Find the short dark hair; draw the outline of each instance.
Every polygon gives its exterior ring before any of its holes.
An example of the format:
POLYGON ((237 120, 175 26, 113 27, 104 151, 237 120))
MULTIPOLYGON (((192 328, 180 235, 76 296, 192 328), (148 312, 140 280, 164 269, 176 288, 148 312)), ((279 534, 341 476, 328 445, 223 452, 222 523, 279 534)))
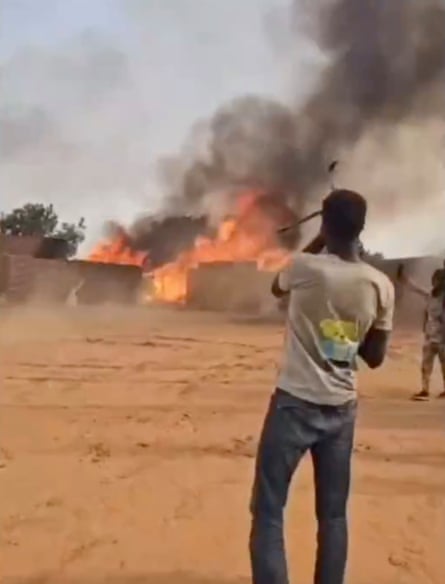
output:
POLYGON ((329 194, 323 201, 322 211, 323 227, 327 234, 340 239, 351 241, 358 238, 365 225, 367 210, 367 203, 364 197, 355 191, 344 189, 336 189, 329 194))

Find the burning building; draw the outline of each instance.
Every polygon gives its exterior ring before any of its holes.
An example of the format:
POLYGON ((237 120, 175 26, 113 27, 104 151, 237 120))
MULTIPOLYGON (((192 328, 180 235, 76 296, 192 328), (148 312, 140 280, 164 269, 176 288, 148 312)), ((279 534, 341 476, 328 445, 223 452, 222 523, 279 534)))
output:
MULTIPOLYGON (((286 263, 296 242, 295 232, 292 239, 282 240, 277 234, 277 228, 295 220, 295 214, 276 196, 259 191, 245 190, 236 197, 237 202, 231 215, 225 218, 213 229, 201 222, 198 229, 193 219, 176 218, 176 226, 187 225, 188 235, 178 247, 179 238, 175 240, 173 231, 168 227, 164 233, 157 222, 153 235, 145 240, 152 244, 143 251, 137 248, 141 241, 120 229, 113 230, 114 236, 107 242, 100 243, 92 252, 89 259, 95 261, 132 264, 144 267, 145 273, 146 298, 153 302, 209 310, 263 314, 277 311, 277 305, 270 293, 270 287, 274 273, 286 263), (151 260, 153 250, 156 261, 151 260), (173 248, 177 253, 172 255, 173 248), (172 247, 172 237, 175 243, 172 247)), ((402 263, 407 272, 418 282, 427 287, 433 270, 440 266, 441 260, 437 258, 411 258, 386 260, 379 256, 371 257, 369 261, 388 275, 397 286, 397 308, 396 319, 399 324, 420 324, 424 307, 423 301, 397 284, 397 270, 402 263)))
MULTIPOLYGON (((236 197, 236 203, 230 215, 223 218, 214 229, 208 225, 192 238, 185 242, 172 258, 169 253, 164 255, 164 261, 160 261, 159 247, 163 244, 171 247, 171 233, 166 234, 160 233, 160 238, 144 251, 137 249, 140 241, 120 229, 115 230, 107 242, 102 242, 93 250, 88 259, 97 262, 127 263, 142 266, 148 275, 148 294, 154 301, 179 305, 212 306, 203 298, 208 296, 211 281, 215 306, 233 307, 236 303, 234 299, 228 301, 234 281, 243 281, 243 289, 247 291, 246 284, 258 274, 269 274, 277 270, 287 261, 292 240, 280 240, 277 235, 277 227, 295 219, 295 214, 280 199, 268 193, 252 190, 244 190, 236 197), (157 254, 152 254, 157 243, 157 254)), ((252 291, 252 286, 247 287, 252 291)))
MULTIPOLYGON (((290 239, 281 239, 277 232, 277 228, 295 221, 296 215, 280 198, 272 194, 253 190, 243 190, 236 198, 236 203, 231 214, 223 219, 214 229, 208 224, 185 217, 167 221, 167 225, 187 226, 187 238, 175 237, 175 231, 169 227, 164 232, 159 222, 153 222, 154 229, 150 236, 142 240, 133 233, 117 228, 112 229, 108 240, 98 244, 89 257, 90 262, 121 264, 137 266, 145 270, 146 298, 153 302, 209 310, 263 314, 277 310, 277 305, 269 293, 273 276, 288 260, 298 238, 297 233, 290 239)), ((441 265, 441 259, 424 257, 386 260, 378 255, 369 257, 368 261, 387 274, 396 285, 397 299, 396 320, 398 324, 420 324, 423 312, 423 301, 401 287, 397 281, 397 271, 402 263, 406 272, 419 283, 428 288, 432 272, 441 265)))

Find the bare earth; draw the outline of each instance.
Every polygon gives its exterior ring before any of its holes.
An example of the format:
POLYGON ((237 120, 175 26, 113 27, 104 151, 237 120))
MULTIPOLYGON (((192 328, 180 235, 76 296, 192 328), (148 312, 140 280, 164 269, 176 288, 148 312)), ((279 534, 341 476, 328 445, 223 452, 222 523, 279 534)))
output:
MULTIPOLYGON (((280 325, 228 321, 219 316, 160 310, 74 309, 56 312, 30 310, 21 314, 2 309, 0 335, 3 381, 0 412, 0 582, 8 584, 235 584, 249 581, 247 542, 249 526, 248 503, 256 443, 280 354, 282 334, 280 325)), ((355 475, 351 504, 350 584, 444 584, 445 501, 445 468, 444 405, 436 401, 426 404, 411 403, 407 397, 417 388, 419 337, 397 333, 388 363, 380 372, 362 372, 360 417, 356 442, 355 475)), ((295 480, 288 511, 288 548, 294 583, 310 584, 315 540, 311 462, 305 461, 295 480)), ((436 377, 435 390, 441 389, 436 377)))

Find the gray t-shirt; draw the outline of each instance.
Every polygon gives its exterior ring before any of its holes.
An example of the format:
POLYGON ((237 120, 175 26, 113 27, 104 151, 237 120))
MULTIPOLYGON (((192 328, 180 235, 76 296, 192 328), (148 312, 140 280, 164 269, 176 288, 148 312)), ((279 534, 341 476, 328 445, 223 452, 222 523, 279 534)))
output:
POLYGON ((279 285, 282 290, 290 293, 285 343, 284 357, 279 376, 277 386, 301 399, 318 404, 339 405, 356 398, 356 376, 358 349, 371 327, 387 331, 392 329, 394 306, 394 286, 386 275, 364 262, 347 262, 334 255, 326 254, 317 255, 298 253, 279 276, 279 285))

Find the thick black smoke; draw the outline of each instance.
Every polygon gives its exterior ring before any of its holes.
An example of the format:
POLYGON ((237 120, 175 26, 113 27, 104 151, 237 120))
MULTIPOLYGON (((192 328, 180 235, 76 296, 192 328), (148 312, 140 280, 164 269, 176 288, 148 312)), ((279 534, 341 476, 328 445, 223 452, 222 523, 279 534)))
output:
POLYGON ((305 31, 296 28, 295 35, 310 35, 329 60, 313 92, 303 104, 293 108, 257 97, 240 98, 218 110, 207 126, 207 145, 205 149, 194 148, 193 141, 171 166, 171 172, 166 183, 169 194, 165 204, 177 212, 206 213, 212 206, 212 199, 223 191, 237 193, 236 187, 245 185, 262 188, 290 201, 296 212, 300 212, 313 193, 327 187, 327 166, 332 158, 347 153, 370 130, 378 126, 389 127, 420 119, 426 122, 437 117, 445 118, 443 105, 445 62, 445 3, 440 0, 295 0, 294 10, 300 22, 303 11, 305 16, 305 31))
POLYGON ((191 247, 198 236, 209 232, 209 227, 208 222, 206 217, 192 217, 185 215, 160 218, 148 217, 143 217, 137 220, 133 225, 129 235, 129 245, 136 250, 149 250, 149 264, 151 268, 156 268, 175 259, 179 254, 183 250, 191 247))
MULTIPOLYGON (((291 110, 285 106, 268 99, 254 96, 247 96, 235 100, 219 109, 209 122, 206 129, 208 140, 205 149, 200 151, 193 140, 186 147, 182 157, 191 158, 191 162, 185 166, 170 160, 170 174, 162 165, 165 184, 169 195, 166 199, 166 205, 176 210, 195 213, 205 212, 212 215, 213 206, 220 212, 221 198, 226 209, 230 211, 230 202, 246 187, 269 193, 273 193, 282 200, 289 198, 298 201, 296 189, 298 185, 298 154, 296 148, 297 127, 295 117, 291 110), (198 151, 193 157, 193 150, 198 151)), ((193 136, 198 142, 200 136, 193 136)))
MULTIPOLYGON (((444 118, 443 98, 445 86, 445 3, 441 0, 326 0, 311 4, 314 39, 319 47, 332 58, 314 93, 296 116, 299 129, 298 181, 303 193, 319 181, 324 170, 323 161, 325 153, 348 151, 373 126, 391 126, 418 119, 426 122, 435 117, 444 118)), ((296 12, 300 7, 301 1, 294 4, 296 12)))
MULTIPOLYGON (((181 252, 192 247, 198 236, 214 236, 217 231, 210 221, 208 216, 195 217, 187 215, 175 215, 177 216, 153 217, 140 217, 133 225, 129 232, 123 232, 118 226, 118 234, 125 237, 125 244, 135 250, 146 250, 149 254, 148 265, 152 268, 156 268, 175 259, 181 252)), ((295 215, 281 203, 280 198, 273 193, 264 194, 244 216, 239 218, 242 223, 244 232, 254 231, 258 228, 257 213, 262 217, 267 216, 275 225, 285 225, 293 223, 296 219, 295 215)), ((280 236, 280 244, 285 247, 291 248, 295 245, 298 234, 294 230, 280 236)), ((114 235, 110 229, 109 236, 114 235)))

